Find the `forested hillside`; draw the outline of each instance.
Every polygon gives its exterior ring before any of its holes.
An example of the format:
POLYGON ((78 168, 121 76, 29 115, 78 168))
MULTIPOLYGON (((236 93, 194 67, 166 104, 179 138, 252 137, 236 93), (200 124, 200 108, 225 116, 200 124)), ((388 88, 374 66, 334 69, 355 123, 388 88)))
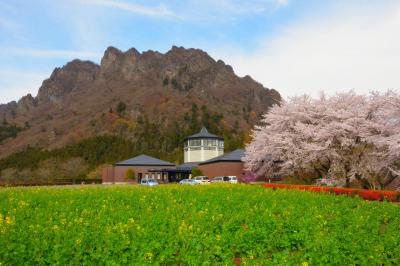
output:
POLYGON ((280 102, 280 96, 277 91, 265 88, 248 76, 242 78, 235 75, 233 69, 220 60, 216 61, 201 50, 176 47, 164 54, 152 51, 140 53, 133 48, 126 52, 110 47, 106 51, 100 65, 87 61, 73 60, 62 67, 54 70, 49 79, 44 81, 37 96, 28 95, 16 102, 0 105, 0 120, 8 122, 0 127, 0 169, 2 178, 16 176, 20 176, 21 172, 40 169, 46 174, 36 172, 33 177, 42 175, 50 177, 60 173, 69 171, 45 170, 55 165, 66 168, 62 165, 74 158, 74 164, 79 164, 83 170, 70 174, 84 176, 103 164, 113 162, 143 153, 181 164, 183 157, 183 138, 196 132, 204 125, 210 132, 225 137, 226 152, 241 147, 249 136, 250 129, 272 105, 280 102), (118 143, 125 143, 121 148, 118 143))

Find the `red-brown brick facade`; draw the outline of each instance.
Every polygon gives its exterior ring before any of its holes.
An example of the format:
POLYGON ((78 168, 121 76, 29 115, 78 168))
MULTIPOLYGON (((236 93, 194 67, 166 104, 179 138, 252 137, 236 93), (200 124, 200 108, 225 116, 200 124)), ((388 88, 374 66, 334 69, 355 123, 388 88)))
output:
MULTIPOLYGON (((168 182, 168 178, 166 174, 161 172, 162 171, 157 172, 157 168, 153 166, 115 166, 113 167, 108 167, 103 170, 102 176, 102 180, 103 184, 110 184, 129 183, 136 184, 142 178, 146 178, 156 179, 160 183, 168 182), (132 169, 134 171, 136 178, 132 180, 126 178, 126 174, 128 169, 132 169)), ((163 167, 164 170, 169 168, 171 169, 175 168, 170 166, 168 167, 163 167)))
POLYGON ((236 176, 240 182, 241 181, 242 181, 244 177, 244 167, 243 162, 213 162, 215 163, 203 164, 199 165, 199 169, 203 172, 203 174, 207 176, 211 179, 217 176, 236 176))

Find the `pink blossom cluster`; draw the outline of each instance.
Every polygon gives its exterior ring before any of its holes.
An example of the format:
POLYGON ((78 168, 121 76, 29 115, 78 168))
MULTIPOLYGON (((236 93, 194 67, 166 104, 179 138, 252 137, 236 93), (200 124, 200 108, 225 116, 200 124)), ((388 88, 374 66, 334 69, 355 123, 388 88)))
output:
POLYGON ((355 179, 360 181, 363 185, 373 188, 382 188, 400 176, 400 94, 394 91, 388 91, 384 93, 375 92, 367 95, 358 95, 354 91, 339 93, 329 97, 322 94, 317 100, 308 96, 294 97, 287 101, 273 107, 263 116, 262 125, 256 126, 252 134, 253 140, 246 148, 245 156, 243 160, 248 171, 252 171, 260 175, 270 175, 278 170, 280 174, 287 175, 292 174, 296 171, 314 171, 324 178, 343 178, 348 183, 355 179))

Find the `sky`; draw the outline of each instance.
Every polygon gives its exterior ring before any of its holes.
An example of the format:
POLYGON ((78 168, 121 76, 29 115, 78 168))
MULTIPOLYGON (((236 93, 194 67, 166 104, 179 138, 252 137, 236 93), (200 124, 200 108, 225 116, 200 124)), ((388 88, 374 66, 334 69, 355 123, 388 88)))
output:
POLYGON ((173 45, 206 50, 215 60, 221 59, 232 67, 238 76, 249 75, 266 87, 278 90, 285 98, 302 94, 319 95, 322 90, 328 94, 352 89, 362 94, 374 90, 400 89, 400 1, 396 0, 197 0, 56 0, 0 0, 0 104, 15 100, 29 93, 35 96, 43 80, 49 77, 54 68, 59 67, 76 58, 93 61, 99 63, 106 48, 111 45, 125 51, 134 46, 138 51, 155 50, 166 53, 173 45))

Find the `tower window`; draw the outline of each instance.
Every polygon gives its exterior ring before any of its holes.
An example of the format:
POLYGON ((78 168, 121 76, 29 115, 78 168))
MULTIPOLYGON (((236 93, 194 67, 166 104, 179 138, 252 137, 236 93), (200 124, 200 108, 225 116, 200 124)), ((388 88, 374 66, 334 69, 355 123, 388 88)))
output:
POLYGON ((201 140, 199 139, 195 139, 193 140, 189 140, 189 146, 201 146, 201 140))
POLYGON ((205 139, 204 142, 204 146, 217 146, 217 140, 213 139, 205 139))

